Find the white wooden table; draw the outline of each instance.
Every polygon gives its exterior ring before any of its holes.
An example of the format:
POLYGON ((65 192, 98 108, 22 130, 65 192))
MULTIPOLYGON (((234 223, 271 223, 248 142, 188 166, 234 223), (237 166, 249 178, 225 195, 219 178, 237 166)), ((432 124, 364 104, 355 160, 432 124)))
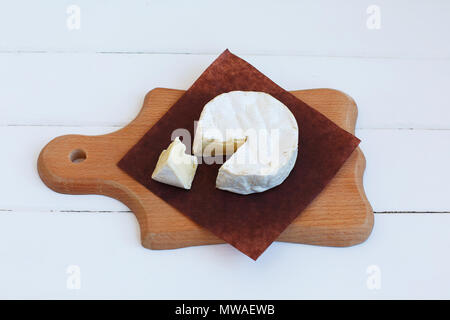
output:
POLYGON ((450 298, 450 2, 446 1, 266 1, 113 1, 78 0, 57 2, 51 0, 31 1, 2 0, 0 4, 0 244, 0 298, 332 298, 450 298), (241 56, 287 90, 327 87, 343 90, 356 99, 359 109, 357 133, 368 162, 364 184, 375 213, 375 226, 369 241, 351 248, 332 248, 275 243, 255 262, 228 245, 205 246, 164 251, 152 251, 140 247, 138 224, 133 214, 118 201, 100 196, 74 196, 58 194, 48 189, 38 178, 36 162, 39 151, 52 138, 66 133, 99 134, 114 131, 128 123, 138 112, 146 92, 155 87, 186 89, 225 47, 241 56))

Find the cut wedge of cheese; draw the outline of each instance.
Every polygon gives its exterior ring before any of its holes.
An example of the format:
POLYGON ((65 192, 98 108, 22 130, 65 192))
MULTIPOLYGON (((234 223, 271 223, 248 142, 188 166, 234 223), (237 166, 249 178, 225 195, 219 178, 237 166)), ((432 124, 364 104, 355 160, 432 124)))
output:
POLYGON ((159 158, 154 171, 152 175, 152 179, 167 184, 186 189, 190 189, 195 175, 198 164, 197 157, 185 153, 186 147, 177 137, 168 147, 166 150, 163 150, 159 158))
POLYGON ((295 117, 284 104, 267 93, 246 91, 233 91, 219 95, 206 104, 198 120, 193 146, 193 154, 205 157, 220 155, 232 155, 220 168, 216 181, 216 188, 240 194, 248 194, 265 191, 279 185, 286 179, 293 168, 297 159, 299 130, 295 117))

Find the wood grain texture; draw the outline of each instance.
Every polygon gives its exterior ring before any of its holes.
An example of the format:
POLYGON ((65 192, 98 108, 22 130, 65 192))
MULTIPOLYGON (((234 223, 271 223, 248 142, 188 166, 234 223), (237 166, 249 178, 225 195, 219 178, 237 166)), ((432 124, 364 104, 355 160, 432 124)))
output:
MULTIPOLYGON (((156 88, 146 95, 143 107, 137 117, 127 126, 113 133, 97 136, 69 135, 57 137, 44 147, 38 159, 38 170, 41 178, 47 186, 57 192, 69 194, 100 194, 115 198, 127 205, 135 214, 140 225, 142 245, 151 249, 167 249, 198 245, 223 243, 223 241, 190 220, 119 169, 116 164, 125 154, 144 134, 178 99, 185 91, 179 90, 156 88), (74 150, 82 150, 74 156, 85 157, 84 161, 73 163, 74 150)), ((363 154, 358 147, 326 188, 322 192, 294 221, 279 237, 278 241, 331 246, 351 246, 362 242, 370 235, 373 225, 373 211, 365 195, 362 182, 365 165, 363 154)), ((357 114, 356 105, 352 98, 339 91, 328 89, 315 89, 291 92, 297 97, 324 114, 348 132, 354 133, 357 114)))

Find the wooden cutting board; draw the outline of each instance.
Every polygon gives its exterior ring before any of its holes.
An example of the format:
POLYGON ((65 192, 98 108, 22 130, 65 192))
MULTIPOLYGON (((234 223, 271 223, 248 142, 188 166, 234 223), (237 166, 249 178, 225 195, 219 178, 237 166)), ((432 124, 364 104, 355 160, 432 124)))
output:
MULTIPOLYGON (((143 106, 139 114, 129 125, 113 133, 98 136, 66 135, 55 138, 42 149, 38 161, 38 169, 40 177, 47 186, 57 192, 69 194, 100 194, 115 198, 127 205, 135 214, 139 222, 143 247, 151 249, 169 249, 189 246, 224 243, 207 230, 197 225, 118 168, 116 164, 145 133, 178 99, 185 91, 157 87, 146 95, 143 106)), ((316 199, 307 207, 279 237, 278 241, 329 246, 349 246, 363 242, 370 235, 373 225, 373 210, 365 195, 362 181, 365 167, 365 157, 358 147, 332 180, 316 199)), ((353 134, 357 116, 357 107, 352 98, 342 92, 330 89, 314 89, 310 90, 291 91, 294 95, 322 113, 341 127, 353 134)))

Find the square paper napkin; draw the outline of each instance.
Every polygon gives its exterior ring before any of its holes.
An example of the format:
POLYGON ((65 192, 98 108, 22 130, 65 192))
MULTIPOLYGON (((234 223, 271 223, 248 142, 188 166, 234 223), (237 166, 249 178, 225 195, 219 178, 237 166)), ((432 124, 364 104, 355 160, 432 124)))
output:
POLYGON ((248 63, 226 50, 205 71, 174 105, 169 110, 117 164, 120 168, 152 192, 202 227, 206 228, 250 257, 256 260, 262 253, 322 190, 327 185, 360 142, 356 137, 339 127, 323 115, 280 87, 248 63), (193 140, 194 135, 194 121, 198 120, 204 105, 219 94, 235 90, 266 92, 282 102, 290 109, 297 121, 299 128, 299 151, 296 163, 288 178, 280 185, 265 192, 246 195, 235 194, 215 188, 215 182, 220 165, 216 164, 209 165, 204 163, 199 165, 190 191, 159 183, 151 179, 151 175, 156 165, 159 155, 171 143, 171 135, 174 130, 181 128, 188 129, 193 140))

